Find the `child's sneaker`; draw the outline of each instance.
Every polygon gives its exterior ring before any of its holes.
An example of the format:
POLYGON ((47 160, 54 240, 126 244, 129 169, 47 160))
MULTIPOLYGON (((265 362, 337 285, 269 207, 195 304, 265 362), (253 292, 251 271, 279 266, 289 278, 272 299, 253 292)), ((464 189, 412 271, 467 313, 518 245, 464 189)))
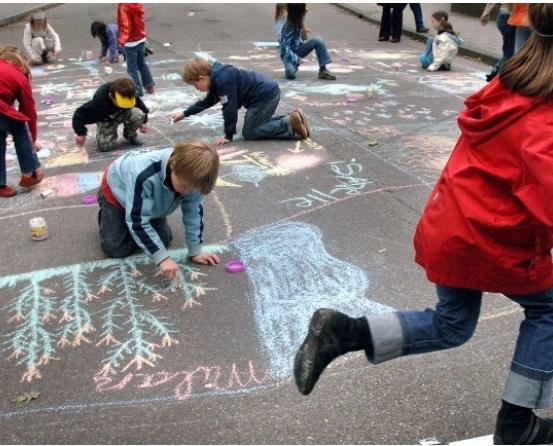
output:
POLYGON ((438 71, 450 71, 451 69, 451 64, 447 63, 440 65, 438 71))
POLYGON ((154 94, 155 92, 155 86, 153 85, 149 85, 151 86, 146 87, 146 90, 148 94, 154 94))
POLYGON ((16 189, 9 186, 0 186, 0 197, 2 197, 6 198, 15 196, 17 194, 17 190, 16 189))
POLYGON ((331 73, 327 68, 321 68, 319 71, 318 77, 319 79, 328 80, 336 80, 336 76, 331 73))
POLYGON ((295 133, 299 135, 303 139, 307 139, 309 136, 309 128, 305 125, 306 121, 305 117, 302 114, 299 110, 294 110, 290 115, 290 123, 292 128, 295 133))
POLYGON ((22 175, 19 184, 20 186, 28 188, 32 187, 41 182, 44 176, 44 172, 41 170, 36 170, 30 175, 22 175))

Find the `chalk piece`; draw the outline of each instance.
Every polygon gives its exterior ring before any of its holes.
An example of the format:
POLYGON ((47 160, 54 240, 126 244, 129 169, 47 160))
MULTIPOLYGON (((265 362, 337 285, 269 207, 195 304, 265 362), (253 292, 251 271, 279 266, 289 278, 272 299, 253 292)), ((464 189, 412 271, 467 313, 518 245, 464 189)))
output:
POLYGON ((43 198, 45 198, 53 192, 53 190, 52 189, 48 189, 40 193, 40 196, 43 198))
POLYGON ((168 47, 172 46, 171 42, 167 42, 163 44, 164 47, 168 47))
POLYGON ((195 14, 196 13, 192 11, 188 13, 189 18, 190 16, 194 16, 195 14))
POLYGON ((372 141, 371 141, 367 144, 370 146, 374 146, 378 145, 378 141, 374 140, 372 141))
POLYGON ((386 251, 385 247, 384 249, 381 249, 376 252, 381 253, 382 253, 386 251))
POLYGON ((82 204, 89 205, 97 203, 97 197, 94 195, 85 195, 82 199, 82 204))
POLYGON ((73 62, 78 60, 75 58, 69 58, 68 60, 73 62))
POLYGON ((104 69, 105 73, 108 74, 108 75, 113 73, 113 68, 108 66, 105 66, 104 69))
POLYGON ((238 259, 234 259, 229 261, 228 261, 225 266, 226 271, 230 273, 236 273, 244 271, 245 267, 245 265, 243 261, 238 259))
POLYGON ((356 98, 352 96, 348 96, 347 98, 347 102, 350 103, 354 103, 356 102, 356 98))

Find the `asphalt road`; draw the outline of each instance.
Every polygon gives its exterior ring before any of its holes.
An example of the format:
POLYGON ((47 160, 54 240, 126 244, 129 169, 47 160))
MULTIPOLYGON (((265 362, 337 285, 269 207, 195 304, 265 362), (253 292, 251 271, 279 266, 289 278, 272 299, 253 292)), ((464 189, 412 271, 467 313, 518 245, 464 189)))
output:
MULTIPOLYGON (((100 65, 78 58, 100 48, 88 32, 92 20, 115 21, 115 4, 67 4, 47 11, 49 20, 61 36, 64 50, 60 62, 33 70, 33 86, 39 109, 39 131, 47 177, 41 186, 0 202, 0 238, 5 255, 0 267, 1 338, 0 371, 0 443, 414 443, 430 435, 449 441, 491 434, 522 312, 502 296, 486 295, 479 327, 471 343, 447 352, 405 358, 372 367, 361 354, 347 355, 326 371, 311 396, 301 397, 290 378, 293 355, 304 337, 310 315, 317 307, 330 306, 356 315, 434 306, 434 289, 413 260, 412 235, 426 199, 458 136, 456 117, 465 97, 483 86, 487 66, 457 58, 452 73, 424 73, 417 64, 422 44, 405 39, 398 45, 376 42, 378 29, 329 5, 310 5, 307 25, 329 45, 337 82, 316 80, 316 62, 308 57, 295 82, 286 81, 274 41, 271 4, 146 5, 148 40, 155 53, 148 60, 157 84, 157 93, 146 97, 152 112, 143 150, 155 150, 185 139, 221 137, 222 121, 218 107, 172 126, 168 117, 201 96, 179 79, 183 63, 201 54, 272 76, 282 89, 280 109, 284 114, 301 107, 312 122, 312 140, 246 142, 240 138, 220 149, 222 164, 219 185, 205 200, 205 244, 224 259, 241 258, 248 264, 245 273, 231 275, 222 267, 199 267, 186 262, 179 215, 170 218, 174 233, 173 254, 182 265, 185 281, 181 289, 171 290, 144 256, 119 261, 104 259, 99 248, 95 206, 81 205, 82 196, 96 192, 101 171, 116 157, 130 149, 124 142, 113 153, 101 154, 95 150, 93 125, 85 149, 76 149, 70 123, 72 112, 104 82, 126 74, 121 65, 108 75, 100 65), (42 215, 48 223, 50 237, 41 243, 30 240, 28 220, 42 215), (40 392, 39 398, 18 404, 11 401, 31 390, 40 392), (39 194, 48 189, 54 191, 44 199, 39 194)), ((20 44, 22 23, 0 29, 0 42, 20 44)), ((10 183, 18 183, 19 171, 13 147, 7 151, 10 183)))

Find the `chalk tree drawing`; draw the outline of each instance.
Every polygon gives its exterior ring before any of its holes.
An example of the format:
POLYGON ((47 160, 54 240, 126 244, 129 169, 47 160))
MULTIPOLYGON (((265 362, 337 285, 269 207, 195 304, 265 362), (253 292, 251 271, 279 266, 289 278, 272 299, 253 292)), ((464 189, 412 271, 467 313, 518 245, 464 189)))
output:
MULTIPOLYGON (((171 256, 180 266, 182 273, 177 284, 169 285, 164 280, 152 278, 151 260, 145 255, 133 256, 122 260, 112 259, 52 268, 0 278, 0 290, 11 288, 15 290, 15 298, 4 308, 8 313, 7 323, 13 327, 4 343, 10 359, 14 358, 18 364, 26 367, 20 382, 41 378, 41 367, 49 363, 65 347, 77 347, 84 343, 93 344, 98 348, 106 347, 107 351, 98 375, 105 376, 134 367, 139 371, 143 365, 154 367, 161 355, 154 350, 169 347, 177 342, 173 324, 154 309, 147 309, 143 304, 144 296, 149 296, 154 303, 169 299, 170 293, 177 291, 183 301, 182 309, 201 305, 199 298, 216 289, 199 280, 206 275, 199 267, 186 263, 188 253, 186 249, 172 251, 171 256), (101 310, 92 315, 89 303, 101 300, 101 310)), ((211 245, 204 248, 206 252, 223 252, 228 249, 223 245, 211 245)))
POLYGON ((364 270, 354 265, 331 256, 324 247, 322 233, 317 227, 301 222, 283 222, 263 228, 250 231, 232 242, 232 246, 238 250, 240 257, 247 263, 246 273, 251 284, 255 318, 260 339, 269 356, 271 376, 276 379, 286 378, 291 375, 293 356, 303 340, 312 312, 321 307, 331 307, 354 316, 361 316, 370 313, 384 313, 394 311, 391 307, 367 299, 366 294, 369 287, 369 281, 364 270))

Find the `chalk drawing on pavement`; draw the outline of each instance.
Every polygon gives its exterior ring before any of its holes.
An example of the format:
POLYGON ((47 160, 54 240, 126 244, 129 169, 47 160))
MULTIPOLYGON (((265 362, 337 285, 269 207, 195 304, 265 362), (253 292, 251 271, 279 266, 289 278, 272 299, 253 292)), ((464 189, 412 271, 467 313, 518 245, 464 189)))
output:
POLYGON ((271 376, 276 379, 284 379, 291 375, 294 355, 303 340, 312 312, 321 307, 331 307, 357 317, 371 313, 383 313, 394 311, 391 307, 369 300, 366 295, 370 284, 366 273, 361 268, 332 256, 325 250, 322 233, 317 227, 301 222, 285 222, 246 232, 231 244, 248 266, 246 272, 252 288, 250 298, 254 307, 254 314, 259 336, 269 358, 271 376))
MULTIPOLYGON (((77 347, 85 343, 108 349, 98 372, 98 376, 108 376, 133 368, 139 371, 145 364, 153 368, 161 357, 157 351, 177 343, 175 325, 155 309, 147 309, 142 302, 146 295, 155 303, 173 298, 182 299, 182 308, 186 309, 201 305, 199 298, 214 290, 201 280, 205 275, 198 266, 187 264, 188 253, 186 249, 171 251, 172 258, 180 265, 181 272, 178 289, 159 278, 153 278, 151 260, 145 255, 133 256, 122 260, 111 259, 40 270, 0 278, 0 290, 12 289, 15 295, 5 308, 10 331, 5 342, 3 351, 9 353, 8 359, 15 359, 17 364, 26 367, 20 382, 41 378, 41 368, 54 359, 61 361, 60 350, 65 347, 77 347), (93 318, 90 304, 96 300, 101 307, 98 318, 93 318)), ((228 249, 223 245, 211 245, 204 248, 205 252, 221 253, 228 249)))

